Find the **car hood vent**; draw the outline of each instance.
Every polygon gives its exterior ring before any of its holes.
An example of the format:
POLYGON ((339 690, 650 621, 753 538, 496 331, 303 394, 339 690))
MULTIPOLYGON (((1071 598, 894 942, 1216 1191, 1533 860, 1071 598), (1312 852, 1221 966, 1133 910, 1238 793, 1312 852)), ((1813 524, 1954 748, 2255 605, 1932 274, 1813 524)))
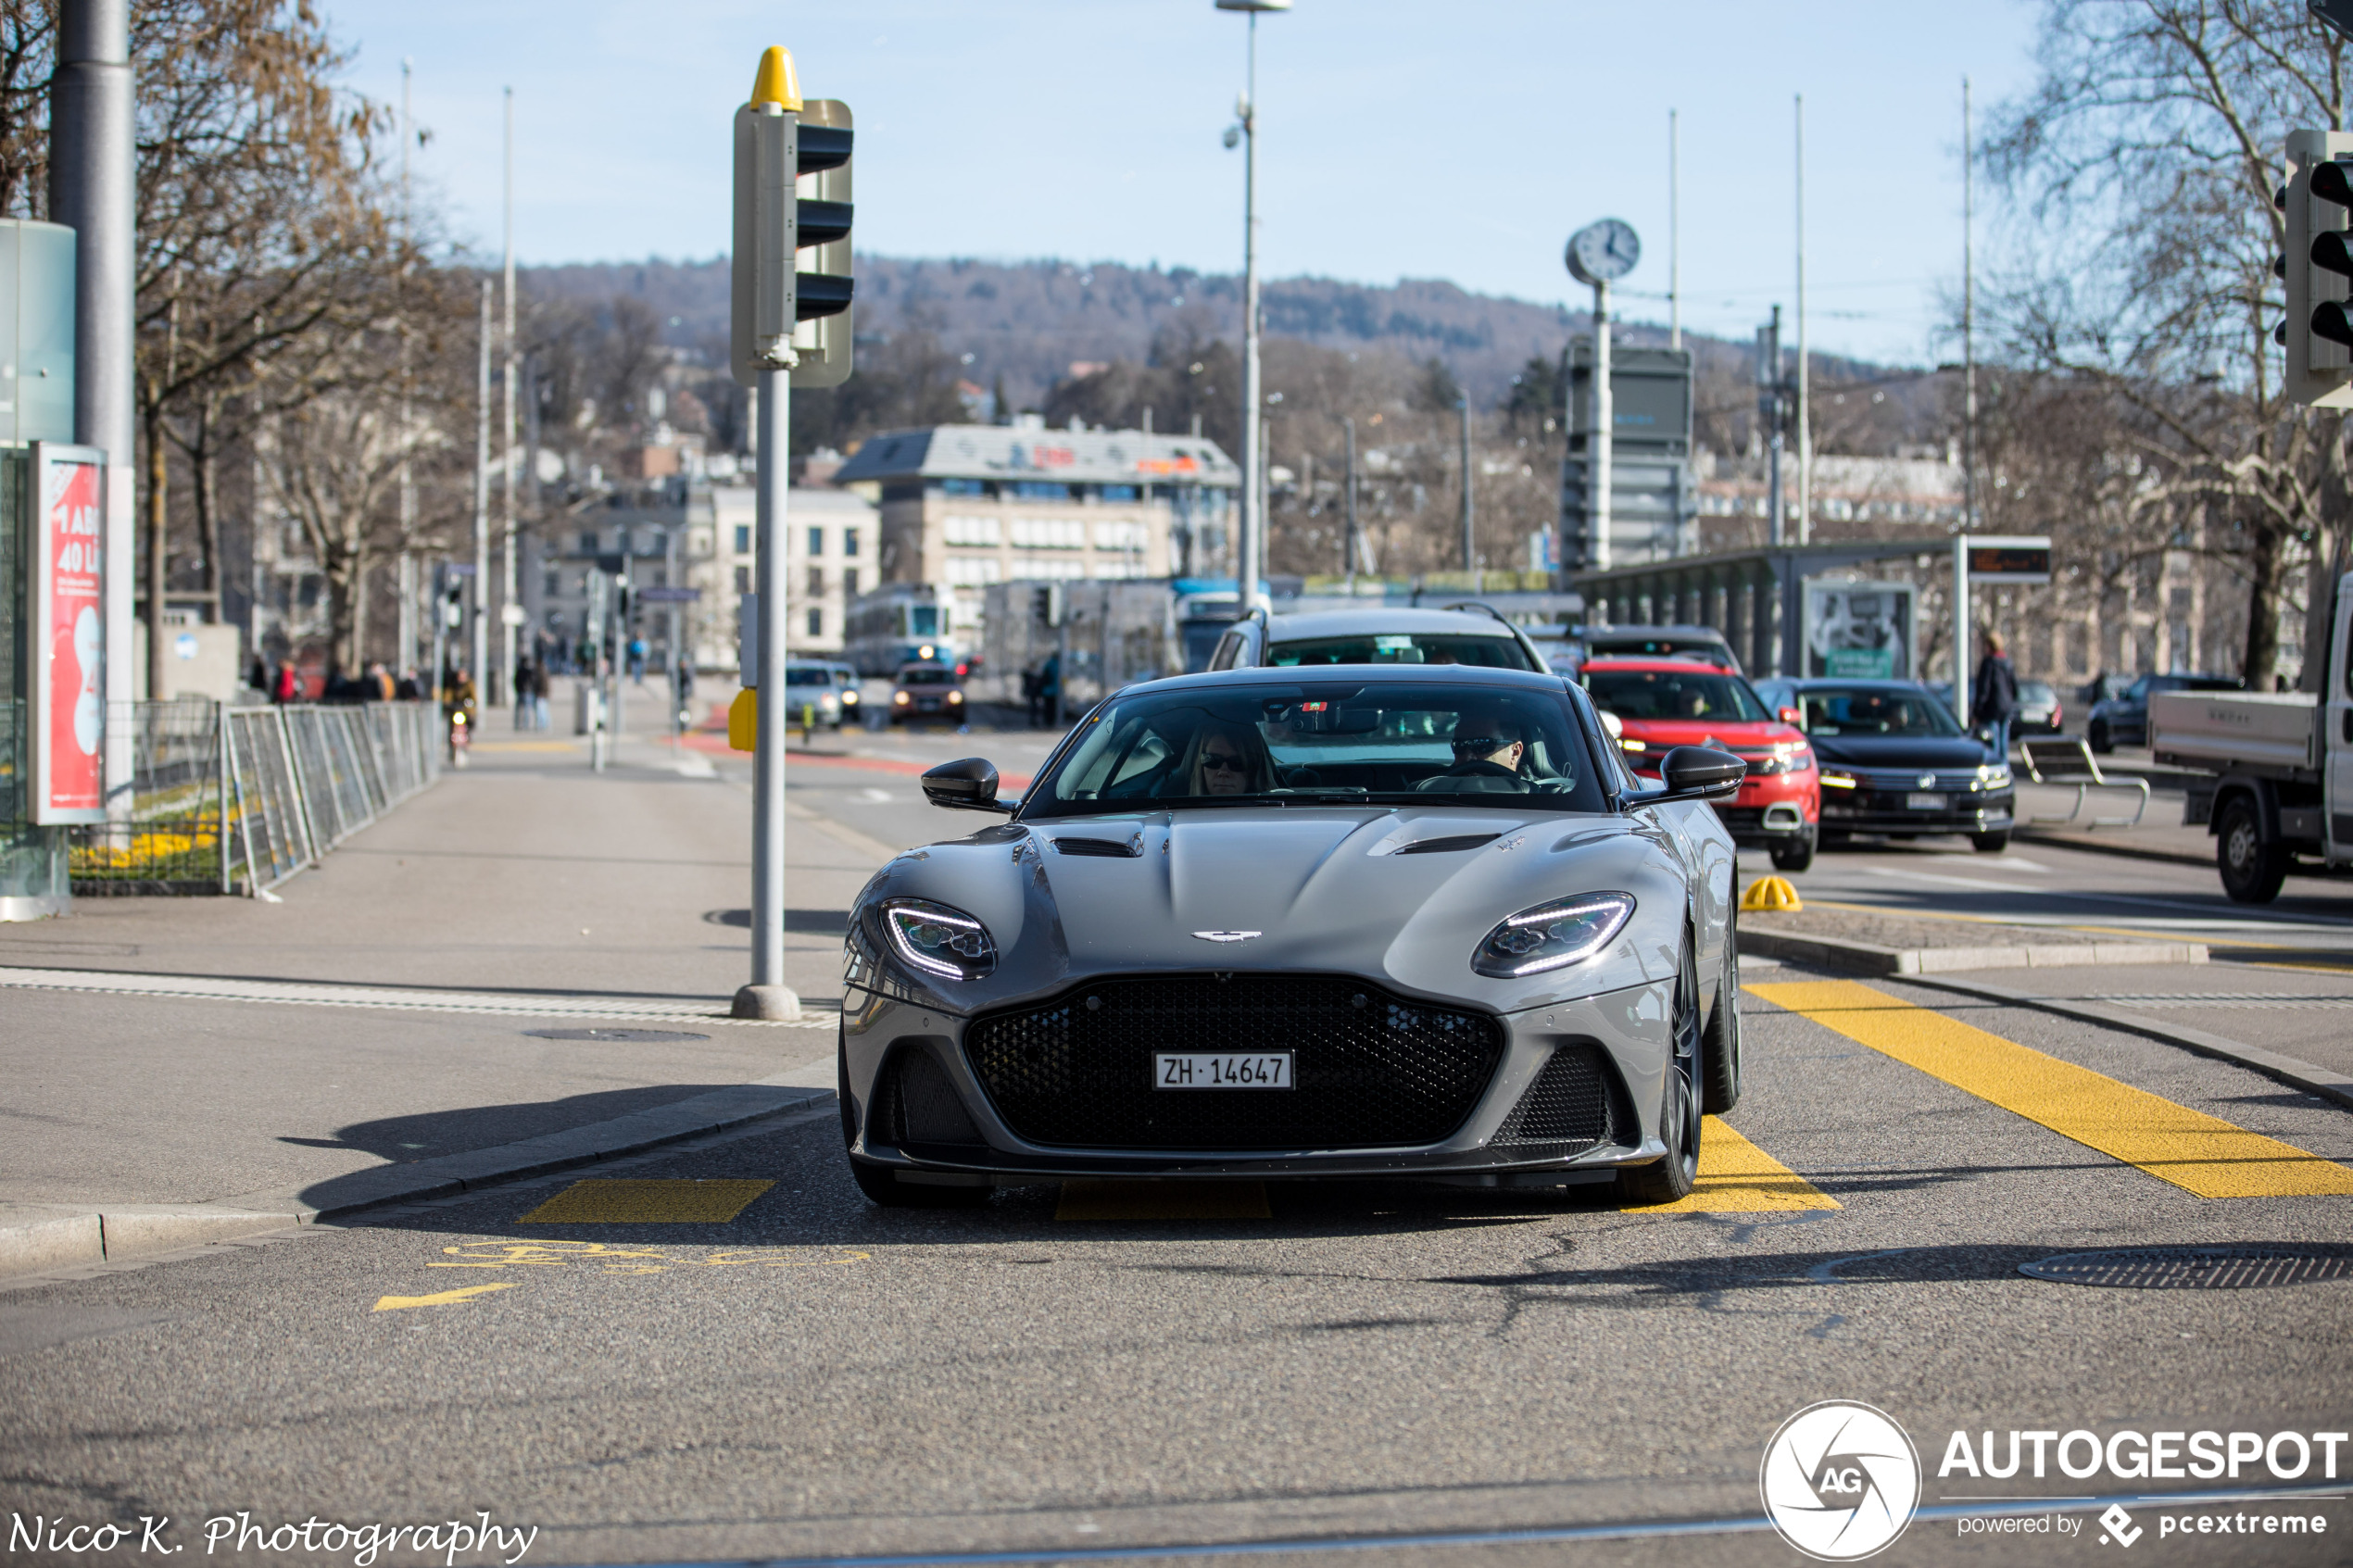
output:
POLYGON ((1140 833, 1126 842, 1081 836, 1059 836, 1051 840, 1062 854, 1102 858, 1139 858, 1143 850, 1140 833))
POLYGON ((1433 837, 1412 842, 1400 847, 1393 853, 1400 855, 1456 852, 1478 848, 1501 837, 1499 833, 1467 834, 1433 837))

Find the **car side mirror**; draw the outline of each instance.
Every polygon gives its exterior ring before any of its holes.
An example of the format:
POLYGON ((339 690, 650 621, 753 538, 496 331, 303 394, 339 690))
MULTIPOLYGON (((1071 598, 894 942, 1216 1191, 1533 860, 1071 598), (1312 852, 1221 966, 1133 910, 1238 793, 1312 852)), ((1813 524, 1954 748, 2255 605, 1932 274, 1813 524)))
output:
POLYGON ((1805 721, 1802 709, 1793 706, 1783 706, 1779 709, 1778 716, 1780 721, 1801 729, 1805 729, 1805 721))
POLYGON ((921 782, 926 799, 935 806, 947 809, 972 809, 1011 814, 1019 803, 999 801, 999 772, 986 759, 971 758, 937 765, 923 773, 921 782))
POLYGON ((1674 747, 1667 753, 1659 771, 1665 788, 1633 797, 1632 805, 1646 806, 1683 800, 1715 798, 1735 792, 1748 771, 1749 763, 1739 757, 1713 747, 1690 746, 1674 747))

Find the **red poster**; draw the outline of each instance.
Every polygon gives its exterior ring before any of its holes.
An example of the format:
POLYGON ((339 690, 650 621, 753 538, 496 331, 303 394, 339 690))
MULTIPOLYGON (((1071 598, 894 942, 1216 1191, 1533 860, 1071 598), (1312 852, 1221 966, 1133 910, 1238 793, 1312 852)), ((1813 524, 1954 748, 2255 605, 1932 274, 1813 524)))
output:
POLYGON ((103 751, 106 707, 104 684, 103 466, 94 457, 50 448, 38 452, 39 497, 33 571, 30 584, 37 645, 44 656, 37 671, 33 725, 37 822, 51 823, 104 821, 103 751))

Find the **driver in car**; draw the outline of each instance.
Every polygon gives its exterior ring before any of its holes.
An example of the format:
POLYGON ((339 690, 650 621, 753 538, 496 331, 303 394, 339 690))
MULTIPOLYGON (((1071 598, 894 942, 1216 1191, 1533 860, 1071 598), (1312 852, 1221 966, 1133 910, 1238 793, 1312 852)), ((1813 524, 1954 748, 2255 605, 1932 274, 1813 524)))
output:
POLYGON ((1530 786, 1520 771, 1527 751, 1524 725, 1501 710, 1467 710, 1459 715, 1450 743, 1454 758, 1453 765, 1444 772, 1422 781, 1416 789, 1426 792, 1526 792, 1530 786))

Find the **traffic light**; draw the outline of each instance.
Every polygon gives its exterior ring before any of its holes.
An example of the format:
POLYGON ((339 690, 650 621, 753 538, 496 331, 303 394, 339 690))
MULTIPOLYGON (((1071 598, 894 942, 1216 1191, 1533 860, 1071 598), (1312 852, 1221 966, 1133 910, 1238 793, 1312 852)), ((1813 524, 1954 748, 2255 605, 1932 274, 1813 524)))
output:
POLYGON ((2282 210, 2284 247, 2272 270, 2285 283, 2285 318, 2272 335, 2286 350, 2283 391, 2291 401, 2316 407, 2353 408, 2353 236, 2347 228, 2353 216, 2353 133, 2299 130, 2289 133, 2286 144, 2287 182, 2274 199, 2282 210))
POLYGON ((737 109, 735 123, 735 187, 731 360, 736 381, 750 387, 763 370, 792 369, 794 384, 828 386, 847 378, 849 367, 850 245, 849 166, 853 135, 848 107, 833 100, 805 101, 800 97, 790 54, 774 46, 763 54, 750 101, 737 109), (814 247, 819 270, 799 271, 799 251, 814 247))
POLYGON ((1033 618, 1040 624, 1049 628, 1060 628, 1065 618, 1065 590, 1061 583, 1035 586, 1032 595, 1033 618))

